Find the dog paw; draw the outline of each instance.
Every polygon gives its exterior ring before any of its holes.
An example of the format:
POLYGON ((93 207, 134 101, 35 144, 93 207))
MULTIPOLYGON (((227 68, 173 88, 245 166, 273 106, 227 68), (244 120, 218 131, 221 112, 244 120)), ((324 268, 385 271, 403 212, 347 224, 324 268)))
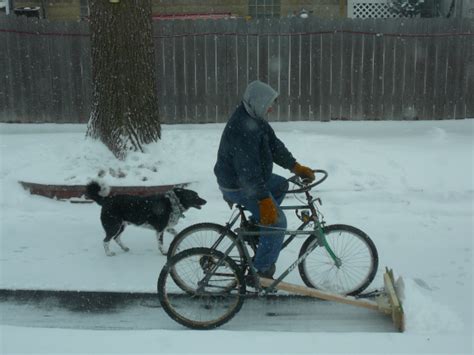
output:
POLYGON ((105 254, 108 256, 114 256, 117 254, 114 252, 109 252, 105 254))
POLYGON ((128 252, 131 250, 127 247, 124 247, 123 250, 124 252, 128 252))

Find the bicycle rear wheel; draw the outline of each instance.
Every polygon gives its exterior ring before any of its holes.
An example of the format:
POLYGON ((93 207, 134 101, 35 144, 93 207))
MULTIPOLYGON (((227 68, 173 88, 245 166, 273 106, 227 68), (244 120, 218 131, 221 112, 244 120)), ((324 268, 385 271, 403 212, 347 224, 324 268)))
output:
MULTIPOLYGON (((212 223, 200 223, 190 226, 181 231, 173 240, 168 251, 168 261, 175 255, 187 249, 204 247, 205 248, 211 248, 219 251, 223 253, 237 240, 237 236, 232 232, 226 228, 218 224, 212 223)), ((237 242, 228 255, 236 264, 242 268, 246 265, 246 261, 241 243, 237 242)), ((180 275, 172 269, 170 273, 177 285, 184 291, 193 290, 194 284, 188 285, 186 280, 182 279, 180 275)), ((229 284, 230 289, 235 285, 229 284)))
POLYGON ((245 293, 245 284, 242 272, 232 259, 217 250, 206 248, 194 248, 185 250, 171 258, 163 268, 158 279, 157 287, 160 303, 167 314, 175 321, 187 327, 194 329, 210 329, 215 328, 229 321, 242 307, 245 293), (171 271, 176 274, 190 286, 184 291, 175 281, 171 271), (211 273, 209 280, 201 288, 200 285, 204 278, 211 273), (222 264, 213 272, 219 260, 223 260, 222 264))
MULTIPOLYGON (((186 228, 176 235, 170 245, 168 253, 168 260, 178 253, 187 249, 201 247, 210 248, 214 246, 217 251, 225 252, 237 238, 235 234, 221 225, 213 223, 197 223, 186 228), (222 239, 218 245, 215 244, 222 235, 222 239)), ((241 260, 244 260, 244 253, 241 246, 238 242, 235 249, 228 255, 237 263, 240 264, 241 260)))
MULTIPOLYGON (((324 233, 328 244, 335 254, 341 261, 341 266, 337 267, 334 261, 327 251, 325 247, 319 245, 309 254, 303 262, 299 264, 299 272, 302 279, 307 286, 328 292, 344 295, 356 295, 366 289, 373 280, 377 271, 378 265, 378 254, 374 244, 367 234, 357 228, 347 225, 340 224, 328 226, 323 228, 324 233)), ((300 258, 314 243, 318 243, 316 236, 312 235, 306 239, 301 248, 299 254, 300 258)))

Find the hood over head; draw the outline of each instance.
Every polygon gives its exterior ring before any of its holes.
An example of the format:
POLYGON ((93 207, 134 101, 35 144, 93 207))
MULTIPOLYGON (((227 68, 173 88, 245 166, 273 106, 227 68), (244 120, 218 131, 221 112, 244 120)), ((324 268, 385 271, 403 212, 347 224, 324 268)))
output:
POLYGON ((249 115, 255 118, 259 118, 263 119, 266 118, 268 109, 270 108, 275 100, 279 95, 273 88, 266 84, 258 80, 257 80, 250 83, 247 88, 243 96, 243 101, 245 108, 249 115))

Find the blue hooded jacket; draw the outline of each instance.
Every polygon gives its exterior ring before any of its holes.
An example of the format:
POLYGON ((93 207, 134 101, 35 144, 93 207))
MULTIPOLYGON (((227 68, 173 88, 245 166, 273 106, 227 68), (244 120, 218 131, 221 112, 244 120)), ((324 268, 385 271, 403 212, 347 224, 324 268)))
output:
POLYGON ((285 146, 276 136, 273 129, 265 119, 268 110, 279 94, 269 86, 259 81, 253 81, 247 88, 241 103, 230 118, 224 129, 221 139, 214 171, 219 186, 225 189, 242 189, 247 196, 260 200, 270 196, 266 184, 271 176, 274 162, 285 169, 292 169, 296 163, 295 159, 285 146))

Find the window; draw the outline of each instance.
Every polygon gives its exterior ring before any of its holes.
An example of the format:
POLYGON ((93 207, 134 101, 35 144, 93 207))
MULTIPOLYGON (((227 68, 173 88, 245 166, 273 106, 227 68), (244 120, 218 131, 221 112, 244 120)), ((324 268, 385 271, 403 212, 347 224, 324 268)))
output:
POLYGON ((249 0, 249 15, 254 18, 275 17, 280 17, 281 0, 249 0))

